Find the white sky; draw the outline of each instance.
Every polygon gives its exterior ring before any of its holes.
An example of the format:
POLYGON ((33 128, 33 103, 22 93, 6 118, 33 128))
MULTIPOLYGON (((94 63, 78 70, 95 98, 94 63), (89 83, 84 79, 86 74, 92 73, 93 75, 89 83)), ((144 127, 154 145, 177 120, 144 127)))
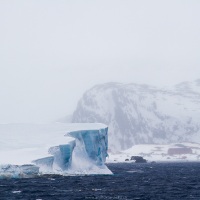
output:
POLYGON ((46 122, 55 120, 73 112, 79 99, 85 91, 95 84, 114 81, 119 82, 130 82, 150 84, 158 86, 171 85, 183 81, 189 81, 200 78, 200 0, 194 0, 88 0, 0 0, 0 123, 35 122, 46 122))

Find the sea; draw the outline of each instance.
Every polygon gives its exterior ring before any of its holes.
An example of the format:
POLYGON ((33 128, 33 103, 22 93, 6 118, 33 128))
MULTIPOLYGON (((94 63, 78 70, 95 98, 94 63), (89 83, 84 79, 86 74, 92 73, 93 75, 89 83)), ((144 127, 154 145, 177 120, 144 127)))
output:
POLYGON ((96 199, 109 200, 113 199, 118 200, 162 200, 186 200, 193 199, 200 200, 200 163, 184 162, 186 163, 119 163, 107 164, 109 168, 113 173, 113 175, 98 175, 76 176, 62 176, 48 175, 24 179, 0 179, 0 200, 13 200, 17 199, 22 200, 61 200, 86 199, 91 200, 96 199))

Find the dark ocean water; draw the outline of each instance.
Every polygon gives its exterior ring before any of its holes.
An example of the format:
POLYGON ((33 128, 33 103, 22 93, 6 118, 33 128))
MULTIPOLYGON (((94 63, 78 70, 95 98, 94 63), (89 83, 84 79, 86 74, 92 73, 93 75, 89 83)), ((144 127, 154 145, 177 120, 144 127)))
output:
POLYGON ((77 176, 70 176, 66 177, 58 176, 46 176, 28 179, 16 179, 0 180, 0 200, 8 200, 17 199, 32 200, 40 199, 44 200, 87 199, 118 199, 122 200, 129 199, 141 200, 156 199, 160 200, 163 199, 171 199, 175 200, 194 199, 200 200, 200 163, 165 163, 145 164, 124 163, 120 164, 109 164, 108 167, 113 171, 114 175, 77 176))

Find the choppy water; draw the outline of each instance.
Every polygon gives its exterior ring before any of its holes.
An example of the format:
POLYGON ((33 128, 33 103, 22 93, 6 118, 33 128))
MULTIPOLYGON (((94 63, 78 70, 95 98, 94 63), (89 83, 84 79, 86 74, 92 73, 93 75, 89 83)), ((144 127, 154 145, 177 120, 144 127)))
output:
POLYGON ((144 164, 125 163, 121 164, 109 164, 108 166, 114 173, 114 175, 78 176, 70 176, 66 177, 58 176, 46 176, 29 179, 20 179, 0 180, 0 200, 25 199, 30 200, 34 199, 51 200, 94 199, 119 199, 123 200, 128 199, 142 200, 155 199, 159 200, 164 199, 182 200, 195 199, 200 200, 200 163, 166 163, 144 164))

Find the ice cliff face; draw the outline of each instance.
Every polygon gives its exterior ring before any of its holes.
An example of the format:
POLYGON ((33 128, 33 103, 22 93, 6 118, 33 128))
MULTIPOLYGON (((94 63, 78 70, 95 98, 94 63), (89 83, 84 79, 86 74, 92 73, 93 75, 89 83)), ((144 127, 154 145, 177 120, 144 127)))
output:
POLYGON ((112 174, 105 164, 108 146, 108 129, 106 125, 97 123, 87 124, 72 124, 56 123, 54 124, 0 124, 0 178, 21 178, 32 177, 41 174, 58 174, 62 175, 91 174, 112 174))
POLYGON ((82 130, 69 132, 64 136, 71 137, 75 138, 68 143, 50 147, 48 151, 52 156, 41 158, 33 161, 34 164, 39 167, 41 173, 45 173, 68 174, 111 174, 111 172, 105 165, 106 157, 108 156, 107 152, 108 148, 108 127, 95 130, 82 130))
POLYGON ((98 122, 107 124, 109 127, 109 148, 112 150, 123 150, 129 148, 135 144, 158 143, 184 142, 189 141, 200 142, 200 122, 199 118, 200 114, 200 79, 193 82, 186 82, 178 84, 171 88, 157 88, 146 85, 130 84, 109 83, 95 86, 90 90, 85 93, 79 102, 72 118, 72 122, 98 122))
POLYGON ((108 136, 107 131, 108 133, 108 128, 104 128, 106 129, 95 130, 83 131, 77 131, 68 133, 69 136, 76 138, 76 143, 79 149, 81 148, 85 155, 94 163, 99 166, 105 165, 104 164, 108 155, 107 153, 108 147, 108 136))

